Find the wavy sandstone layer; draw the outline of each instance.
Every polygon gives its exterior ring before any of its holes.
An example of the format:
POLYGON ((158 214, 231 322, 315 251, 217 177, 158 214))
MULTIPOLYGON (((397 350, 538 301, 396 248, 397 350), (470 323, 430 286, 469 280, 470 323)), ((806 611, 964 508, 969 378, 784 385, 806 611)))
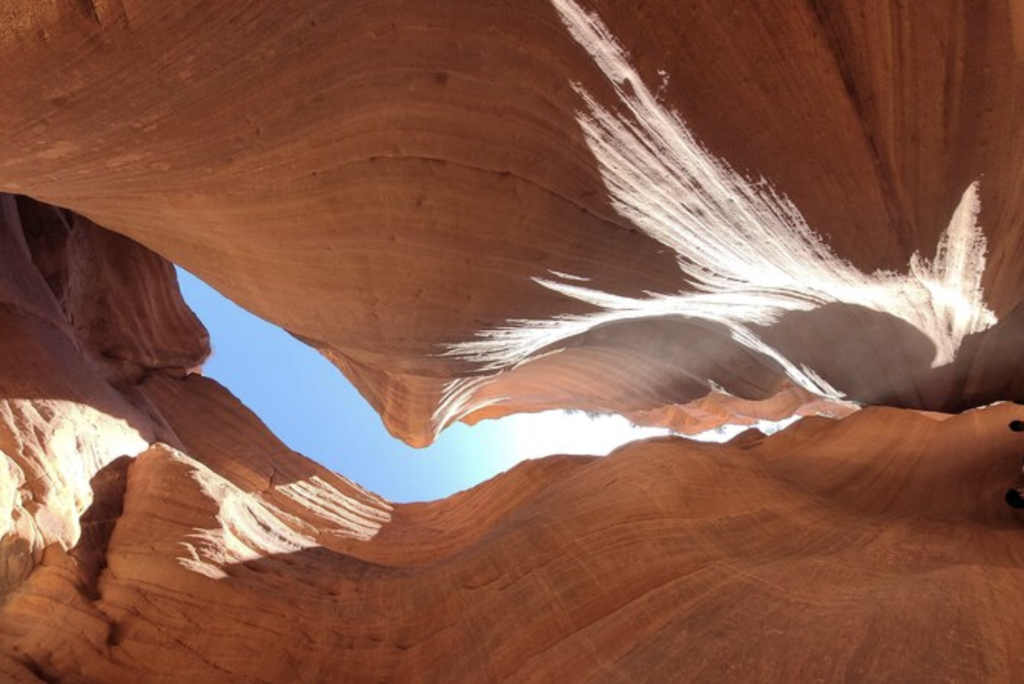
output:
POLYGON ((1020 475, 1024 407, 1004 403, 951 416, 897 407, 957 412, 1024 395, 1023 308, 1024 13, 1016 2, 614 2, 603 0, 280 3, 13 1, 0 10, 0 53, 6 66, 0 108, 0 680, 19 682, 620 681, 1016 681, 1024 678, 1020 519, 1002 498, 1020 475), (290 451, 224 388, 194 372, 210 351, 206 332, 181 300, 170 261, 182 264, 243 305, 319 349, 360 388, 398 438, 426 445, 448 424, 558 406, 617 412, 683 432, 795 413, 849 413, 853 402, 876 405, 839 420, 813 416, 768 439, 753 430, 720 447, 667 438, 629 445, 607 459, 557 457, 527 464, 445 501, 396 506, 290 451))
POLYGON ((860 2, 645 3, 642 8, 610 2, 417 2, 408 3, 248 3, 243 7, 194 2, 15 3, 7 8, 0 48, 8 68, 0 111, 0 188, 69 207, 189 268, 241 304, 321 349, 359 386, 397 437, 423 445, 451 420, 560 406, 629 412, 686 404, 718 388, 745 400, 767 400, 789 387, 873 404, 955 410, 1024 392, 998 337, 1020 335, 1020 161, 1024 146, 1024 21, 1013 2, 864 5, 860 2), (494 349, 485 338, 523 320, 534 333, 574 314, 591 320, 494 349), (709 285, 701 269, 724 265, 739 271, 709 285), (976 182, 976 202, 961 203, 976 182), (967 213, 953 231, 958 205, 967 213))
POLYGON ((41 565, 3 608, 3 671, 15 681, 121 682, 466 681, 773 681, 1014 681, 1024 674, 1018 647, 1024 627, 1010 606, 1019 605, 1024 559, 1015 541, 1021 521, 1002 501, 1002 491, 1018 472, 1023 438, 1005 427, 1024 410, 1008 404, 941 420, 900 409, 868 409, 840 422, 812 417, 768 439, 752 431, 721 447, 668 438, 633 444, 604 459, 562 457, 529 463, 447 501, 390 506, 282 447, 215 382, 155 376, 142 390, 168 416, 187 451, 157 443, 130 460, 116 461, 92 478, 96 498, 83 517, 83 541, 68 552, 50 546, 41 565))

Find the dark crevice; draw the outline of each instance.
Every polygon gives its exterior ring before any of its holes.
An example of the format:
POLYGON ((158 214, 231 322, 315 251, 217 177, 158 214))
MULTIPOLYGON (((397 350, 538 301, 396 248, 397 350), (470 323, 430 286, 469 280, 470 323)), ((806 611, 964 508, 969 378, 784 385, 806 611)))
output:
POLYGON ((61 680, 57 675, 44 668, 41 664, 29 657, 26 656, 18 659, 18 660, 28 671, 40 681, 46 684, 59 684, 61 680))
POLYGON ((93 503, 80 518, 81 536, 78 543, 71 551, 71 556, 77 560, 81 574, 81 591, 91 602, 101 599, 99 581, 107 565, 107 550, 117 522, 122 514, 128 474, 133 459, 128 456, 121 456, 99 470, 90 482, 93 493, 93 503))

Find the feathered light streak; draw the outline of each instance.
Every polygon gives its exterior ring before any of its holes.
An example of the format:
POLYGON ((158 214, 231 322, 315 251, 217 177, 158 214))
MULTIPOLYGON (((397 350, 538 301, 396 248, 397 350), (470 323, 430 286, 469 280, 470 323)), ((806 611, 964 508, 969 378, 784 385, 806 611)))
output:
MULTIPOLYGON (((451 346, 445 353, 470 360, 491 373, 509 369, 545 348, 607 323, 671 315, 721 323, 736 342, 776 361, 795 384, 821 396, 838 400, 844 396, 810 369, 793 363, 758 337, 751 326, 769 326, 787 312, 809 311, 830 303, 852 303, 903 320, 927 336, 935 345, 933 368, 953 361, 965 336, 993 326, 997 319, 984 303, 981 280, 985 267, 986 240, 976 221, 979 208, 977 182, 967 187, 931 262, 914 253, 906 275, 889 272, 863 273, 833 253, 808 225, 795 205, 763 182, 752 184, 702 147, 676 113, 662 106, 630 64, 622 48, 595 14, 587 13, 572 0, 552 0, 573 38, 587 51, 615 90, 621 115, 601 105, 580 84, 573 85, 586 107, 577 117, 617 212, 651 237, 673 250, 691 291, 669 294, 649 293, 642 299, 623 297, 586 287, 589 278, 552 272, 555 278, 534 278, 541 286, 600 308, 593 314, 560 316, 547 320, 513 320, 503 327, 479 332, 478 339, 451 346)), ((458 381, 451 388, 466 405, 468 386, 458 381)), ((474 377, 473 392, 486 383, 474 377)))

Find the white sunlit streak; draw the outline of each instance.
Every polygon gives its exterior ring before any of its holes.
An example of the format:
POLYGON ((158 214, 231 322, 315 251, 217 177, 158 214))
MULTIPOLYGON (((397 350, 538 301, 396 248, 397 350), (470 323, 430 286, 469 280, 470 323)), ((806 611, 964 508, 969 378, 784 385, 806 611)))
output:
MULTIPOLYGON (((614 209, 646 234, 675 251, 680 269, 693 290, 671 294, 648 292, 646 298, 623 297, 586 287, 587 277, 553 272, 551 277, 533 279, 542 286, 601 309, 593 314, 560 316, 547 320, 510 320, 505 326, 480 332, 477 339, 450 346, 446 354, 465 358, 494 373, 516 366, 543 349, 607 323, 663 316, 677 316, 710 321, 725 326, 734 341, 777 362, 796 385, 832 400, 845 396, 806 366, 797 366, 758 337, 752 326, 771 326, 786 312, 810 311, 831 303, 853 304, 901 319, 920 331, 935 345, 932 368, 951 363, 965 337, 996 324, 996 316, 984 303, 981 280, 985 267, 986 240, 976 221, 979 208, 977 181, 966 189, 931 261, 914 253, 905 274, 881 271, 868 275, 834 254, 811 229, 795 205, 764 182, 752 184, 703 148, 676 113, 661 105, 630 64, 625 52, 597 16, 585 11, 572 0, 552 0, 573 38, 587 51, 613 87, 627 116, 620 116, 600 104, 579 84, 573 84, 585 105, 577 120, 597 161, 614 209)), ((458 382, 451 387, 452 394, 464 395, 473 391, 458 382)), ((476 377, 472 389, 480 388, 481 377, 476 377)))

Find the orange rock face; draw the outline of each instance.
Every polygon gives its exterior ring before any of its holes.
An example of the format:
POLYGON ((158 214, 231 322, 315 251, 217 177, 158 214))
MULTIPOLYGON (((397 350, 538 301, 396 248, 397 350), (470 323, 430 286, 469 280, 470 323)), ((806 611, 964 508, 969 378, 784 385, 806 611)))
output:
POLYGON ((1020 471, 1021 437, 1005 427, 1024 412, 1010 403, 947 417, 905 409, 956 412, 1024 396, 1021 341, 1024 15, 1016 3, 778 3, 550 1, 353 3, 16 2, 0 10, 0 55, 7 66, 0 112, 0 298, 0 678, 13 681, 648 681, 1021 680, 1019 599, 1018 517, 1001 499, 1020 471), (558 406, 617 412, 684 432, 798 412, 846 415, 858 404, 875 406, 839 421, 815 416, 769 439, 751 432, 722 447, 669 438, 629 446, 606 459, 558 458, 526 465, 447 501, 395 506, 288 450, 221 386, 194 373, 209 351, 207 334, 181 300, 169 260, 183 265, 244 306, 317 348, 356 384, 399 439, 426 445, 448 424, 558 406))
POLYGON ((1022 279, 1019 189, 1024 39, 1014 4, 917 3, 865 10, 860 2, 793 4, 647 3, 641 10, 611 2, 443 3, 423 1, 370 10, 356 2, 330 7, 251 3, 244 10, 198 3, 11 4, 0 44, 9 72, 0 113, 0 188, 71 208, 189 268, 240 304, 316 346, 358 385, 397 437, 423 445, 453 419, 569 405, 592 410, 645 411, 700 399, 715 386, 745 400, 767 400, 792 385, 856 401, 954 411, 1022 392, 1005 347, 1016 337, 1022 279), (966 190, 977 182, 979 244, 953 261, 962 268, 885 283, 876 271, 913 277, 913 258, 942 263, 942 241, 966 190), (482 356, 467 346, 522 320, 533 331, 569 315, 593 318, 482 356), (673 297, 709 288, 699 268, 735 264, 711 289, 716 301, 650 306, 651 295, 673 297), (566 290, 568 282, 608 295, 597 299, 566 290), (773 194, 789 198, 797 215, 771 199, 773 194), (762 272, 761 257, 782 271, 762 272))

